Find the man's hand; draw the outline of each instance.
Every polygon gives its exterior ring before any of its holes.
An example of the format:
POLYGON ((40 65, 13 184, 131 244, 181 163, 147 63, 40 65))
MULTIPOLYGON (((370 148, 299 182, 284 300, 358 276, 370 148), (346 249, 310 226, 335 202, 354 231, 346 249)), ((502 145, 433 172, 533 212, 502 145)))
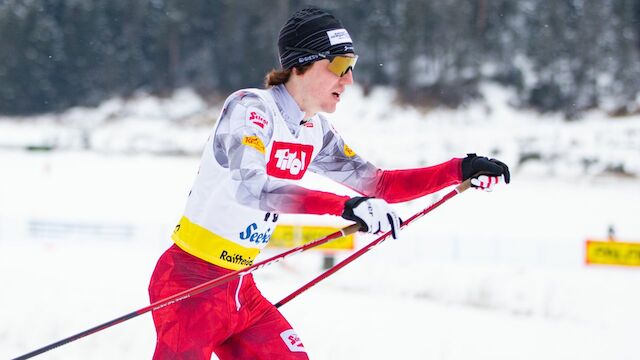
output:
POLYGON ((342 216, 344 218, 356 222, 360 227, 360 231, 376 234, 383 233, 390 231, 394 239, 398 239, 401 221, 397 214, 391 208, 387 202, 381 199, 377 199, 368 197, 353 197, 345 203, 345 207, 342 216))
POLYGON ((489 192, 494 190, 495 185, 503 182, 507 184, 510 182, 510 174, 508 166, 499 160, 491 159, 473 154, 467 154, 467 157, 463 159, 461 164, 463 181, 471 178, 471 187, 489 192))

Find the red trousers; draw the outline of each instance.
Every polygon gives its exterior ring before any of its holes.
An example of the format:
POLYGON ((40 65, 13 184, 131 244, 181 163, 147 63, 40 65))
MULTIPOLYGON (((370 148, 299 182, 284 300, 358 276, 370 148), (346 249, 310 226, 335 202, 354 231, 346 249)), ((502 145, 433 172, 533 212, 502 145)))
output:
MULTIPOLYGON (((157 333, 157 341, 153 359, 210 359, 213 351, 221 360, 234 359, 308 359, 303 345, 291 326, 274 305, 264 298, 254 283, 253 276, 250 274, 181 301, 154 311, 153 318, 157 333)), ((174 244, 159 259, 149 284, 149 294, 152 303, 225 274, 232 271, 211 264, 187 253, 174 244)))

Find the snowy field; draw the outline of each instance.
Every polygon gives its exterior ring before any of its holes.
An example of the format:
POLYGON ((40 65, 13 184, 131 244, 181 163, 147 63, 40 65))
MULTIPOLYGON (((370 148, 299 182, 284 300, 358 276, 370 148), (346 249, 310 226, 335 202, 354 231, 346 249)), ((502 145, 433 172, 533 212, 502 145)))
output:
MULTIPOLYGON (((609 165, 600 158, 587 170, 571 157, 597 154, 635 169, 639 161, 637 119, 612 123, 590 119, 578 124, 564 124, 551 120, 534 123, 531 114, 519 114, 495 105, 490 112, 438 113, 443 121, 421 121, 421 114, 412 110, 398 110, 403 119, 357 97, 344 98, 335 125, 356 151, 380 166, 388 168, 426 165, 474 151, 487 154, 499 148, 502 158, 513 166, 513 183, 490 194, 467 191, 404 230, 399 241, 390 240, 284 306, 281 310, 298 331, 312 359, 633 359, 638 359, 636 342, 640 320, 640 269, 584 266, 584 241, 589 238, 604 239, 611 224, 620 240, 640 241, 640 183, 637 178, 595 174, 609 165), (549 166, 542 161, 515 166, 521 150, 513 139, 521 139, 531 136, 529 145, 547 154, 569 154, 549 166)), ((78 150, 73 139, 56 152, 27 152, 9 147, 0 151, 0 294, 0 359, 11 358, 147 305, 147 282, 159 255, 171 244, 168 236, 179 217, 198 163, 197 157, 135 154, 125 149, 131 142, 115 142, 138 125, 109 126, 109 136, 104 127, 90 133, 91 143, 104 145, 92 151, 78 150)), ((41 359, 147 359, 152 356, 155 334, 149 313, 44 354, 41 359)), ((320 273, 322 254, 311 251, 255 273, 258 285, 268 299, 276 302, 320 273)), ((18 125, 0 125, 0 141, 10 139, 21 145, 27 137, 38 140, 54 134, 69 134, 67 125, 29 133, 18 125)), ((434 195, 396 206, 405 218, 436 200, 434 195)), ((197 148, 209 134, 197 127, 174 142, 197 148)), ((163 143, 161 134, 175 127, 149 125, 145 148, 163 143)), ((348 191, 312 178, 308 186, 329 186, 340 192, 348 191)), ((307 217, 285 217, 282 222, 309 222, 307 217)), ((361 235, 359 247, 372 239, 361 235)), ((262 258, 277 253, 270 249, 262 258)))

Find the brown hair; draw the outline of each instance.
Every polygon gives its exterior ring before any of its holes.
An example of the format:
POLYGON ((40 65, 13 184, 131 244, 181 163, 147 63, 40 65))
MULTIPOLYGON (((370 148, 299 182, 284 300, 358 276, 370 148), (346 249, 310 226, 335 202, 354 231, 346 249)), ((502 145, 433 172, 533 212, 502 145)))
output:
POLYGON ((298 70, 298 74, 304 74, 312 65, 312 63, 307 64, 283 70, 279 70, 273 69, 265 76, 265 87, 267 88, 278 85, 285 84, 290 78, 294 68, 298 70))

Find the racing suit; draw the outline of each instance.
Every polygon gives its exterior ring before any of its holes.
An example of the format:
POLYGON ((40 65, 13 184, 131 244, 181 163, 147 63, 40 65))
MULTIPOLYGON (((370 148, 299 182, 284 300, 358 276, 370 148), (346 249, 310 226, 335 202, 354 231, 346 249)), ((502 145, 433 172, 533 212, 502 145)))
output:
MULTIPOLYGON (((174 244, 158 261, 149 286, 150 299, 154 302, 222 275, 251 265, 268 242, 277 223, 279 213, 323 214, 341 215, 348 197, 305 188, 296 184, 308 170, 327 177, 364 195, 381 198, 390 203, 406 201, 420 197, 461 181, 461 159, 456 158, 432 167, 402 170, 380 170, 350 149, 324 116, 319 114, 307 119, 285 87, 280 85, 267 90, 247 89, 236 92, 227 99, 215 128, 204 149, 198 173, 188 198, 184 213, 172 236, 174 244)), ((154 359, 184 358, 209 359, 213 351, 220 359, 306 359, 307 355, 299 338, 279 311, 261 295, 250 274, 187 299, 155 311, 153 315, 158 337, 154 359)))

